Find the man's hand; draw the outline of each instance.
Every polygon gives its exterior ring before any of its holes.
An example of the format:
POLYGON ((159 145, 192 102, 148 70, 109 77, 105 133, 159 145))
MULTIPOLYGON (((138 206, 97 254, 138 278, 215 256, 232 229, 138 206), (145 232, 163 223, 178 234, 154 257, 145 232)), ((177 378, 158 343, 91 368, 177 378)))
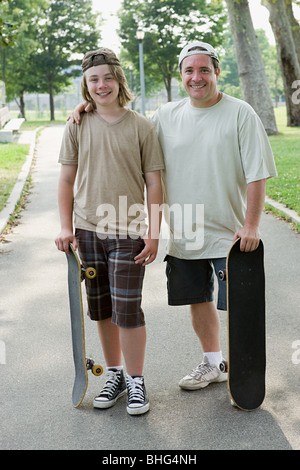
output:
POLYGON ((159 239, 151 239, 146 236, 144 238, 145 246, 143 250, 134 258, 136 264, 142 263, 142 266, 148 265, 154 261, 157 255, 159 239))
POLYGON ((240 238, 240 250, 244 252, 250 252, 256 250, 258 247, 260 239, 260 234, 258 229, 257 228, 253 229, 249 228, 246 225, 243 227, 235 233, 234 237, 233 242, 240 238))
POLYGON ((80 116, 82 112, 88 112, 92 111, 93 108, 91 104, 87 102, 83 102, 76 106, 75 108, 68 117, 67 120, 67 121, 71 120, 73 123, 80 124, 80 120, 81 116, 80 116))
POLYGON ((245 222, 244 226, 235 233, 233 241, 235 241, 239 238, 241 239, 240 246, 240 250, 246 252, 254 251, 258 247, 260 239, 259 226, 260 220, 264 205, 265 196, 266 180, 262 179, 248 184, 247 191, 247 208, 245 222))

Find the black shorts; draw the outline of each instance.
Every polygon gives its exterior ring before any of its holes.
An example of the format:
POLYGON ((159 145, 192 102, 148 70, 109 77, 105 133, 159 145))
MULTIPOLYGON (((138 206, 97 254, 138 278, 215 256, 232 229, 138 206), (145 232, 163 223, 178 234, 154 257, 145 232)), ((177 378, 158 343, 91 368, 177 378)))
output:
POLYGON ((181 259, 168 255, 165 257, 166 265, 166 269, 168 293, 168 301, 169 305, 188 305, 200 303, 210 302, 214 300, 214 270, 218 279, 218 295, 217 308, 220 310, 227 310, 226 281, 219 280, 218 271, 226 269, 226 258, 221 258, 208 260, 204 259, 191 260, 181 259))

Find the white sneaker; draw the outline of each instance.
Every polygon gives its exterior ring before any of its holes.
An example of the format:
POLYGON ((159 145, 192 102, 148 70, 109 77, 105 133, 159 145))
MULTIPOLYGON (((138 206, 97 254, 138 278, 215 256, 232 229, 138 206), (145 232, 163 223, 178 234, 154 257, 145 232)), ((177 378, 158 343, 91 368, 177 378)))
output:
POLYGON ((225 362, 222 362, 219 367, 212 365, 208 362, 208 360, 205 355, 203 362, 196 367, 189 375, 187 375, 180 380, 179 385, 182 389, 189 390, 195 390, 203 388, 214 382, 223 382, 227 380, 227 367, 225 362))

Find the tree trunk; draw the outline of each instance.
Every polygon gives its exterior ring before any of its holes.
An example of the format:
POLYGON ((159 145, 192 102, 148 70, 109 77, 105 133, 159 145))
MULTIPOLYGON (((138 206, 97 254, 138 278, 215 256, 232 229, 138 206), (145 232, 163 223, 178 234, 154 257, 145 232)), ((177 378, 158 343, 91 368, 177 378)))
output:
POLYGON ((297 55, 299 64, 300 64, 300 24, 295 18, 292 6, 292 0, 286 0, 286 10, 289 21, 294 42, 297 55))
POLYGON ((269 1, 263 0, 263 5, 267 7, 270 13, 269 19, 276 41, 278 59, 281 71, 285 91, 287 115, 287 126, 300 126, 300 106, 293 97, 295 90, 295 84, 300 77, 300 65, 298 60, 295 46, 286 9, 285 0, 273 0, 269 1))
POLYGON ((53 91, 53 86, 51 81, 49 81, 49 96, 50 114, 50 120, 53 121, 55 120, 54 100, 53 91))
POLYGON ((19 96, 20 102, 20 107, 19 105, 21 117, 25 119, 26 121, 25 110, 25 105, 24 96, 24 92, 23 90, 20 94, 20 98, 19 96))
POLYGON ((226 0, 231 30, 234 42, 243 99, 252 106, 259 116, 268 135, 278 134, 271 95, 264 67, 249 8, 248 0, 226 0))
POLYGON ((171 86, 172 79, 172 75, 169 74, 166 79, 166 87, 168 103, 172 101, 172 84, 171 86))

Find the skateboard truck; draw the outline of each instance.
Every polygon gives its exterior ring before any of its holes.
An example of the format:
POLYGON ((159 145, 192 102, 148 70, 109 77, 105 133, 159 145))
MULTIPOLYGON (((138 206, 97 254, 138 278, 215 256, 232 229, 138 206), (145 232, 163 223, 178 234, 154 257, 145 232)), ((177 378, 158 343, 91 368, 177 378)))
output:
POLYGON ((224 373, 227 373, 228 371, 228 365, 227 361, 222 361, 219 366, 220 371, 224 373))
POLYGON ((94 360, 91 358, 86 358, 86 366, 87 370, 91 370, 93 374, 93 375, 98 376, 102 375, 103 371, 103 367, 101 365, 97 364, 95 364, 94 360))
POLYGON ((85 278, 86 277, 89 279, 94 279, 96 276, 96 269, 91 267, 83 268, 85 267, 81 266, 81 280, 83 281, 85 278))
POLYGON ((221 270, 218 272, 218 276, 221 281, 226 281, 226 268, 225 270, 221 270))

